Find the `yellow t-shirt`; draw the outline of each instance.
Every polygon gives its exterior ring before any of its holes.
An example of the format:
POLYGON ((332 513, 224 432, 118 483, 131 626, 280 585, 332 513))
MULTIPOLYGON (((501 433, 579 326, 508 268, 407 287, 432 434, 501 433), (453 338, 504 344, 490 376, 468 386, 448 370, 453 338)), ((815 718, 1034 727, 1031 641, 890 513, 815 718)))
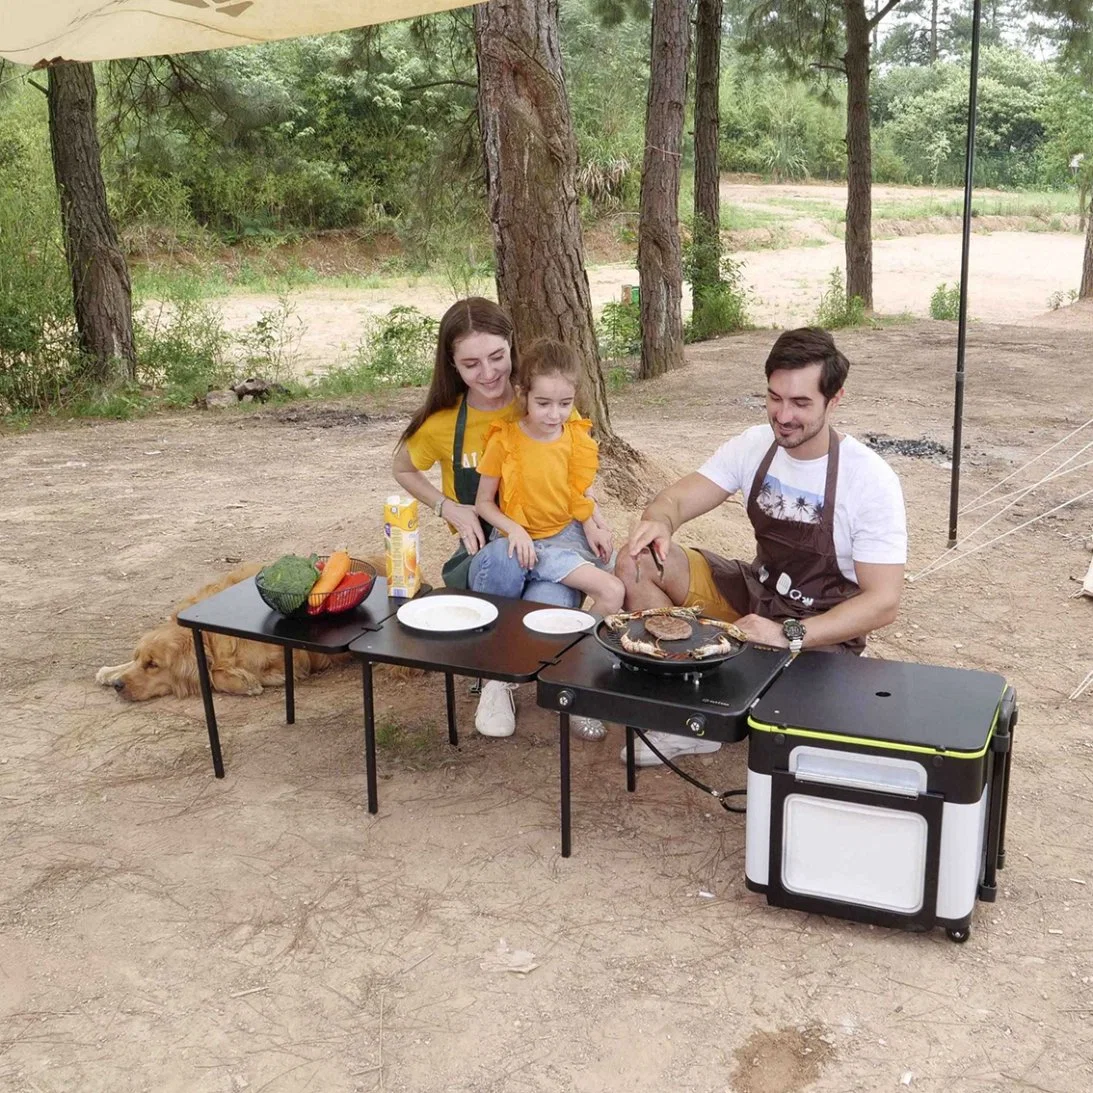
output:
MULTIPOLYGON (((459 402, 453 407, 435 412, 427 418, 405 444, 415 469, 428 472, 437 462, 441 464, 442 491, 447 498, 456 499, 452 461, 455 430, 459 407, 459 402)), ((496 410, 478 410, 468 404, 461 464, 466 468, 477 468, 485 448, 486 434, 490 426, 496 422, 515 420, 520 413, 515 399, 506 406, 496 410)))
POLYGON ((566 422, 558 440, 543 442, 527 436, 517 421, 498 422, 488 430, 485 452, 477 467, 480 474, 500 479, 498 504, 503 513, 525 528, 532 539, 546 538, 559 532, 574 520, 584 521, 592 515, 595 503, 583 493, 593 482, 598 464, 598 447, 589 434, 591 421, 577 417, 566 422))

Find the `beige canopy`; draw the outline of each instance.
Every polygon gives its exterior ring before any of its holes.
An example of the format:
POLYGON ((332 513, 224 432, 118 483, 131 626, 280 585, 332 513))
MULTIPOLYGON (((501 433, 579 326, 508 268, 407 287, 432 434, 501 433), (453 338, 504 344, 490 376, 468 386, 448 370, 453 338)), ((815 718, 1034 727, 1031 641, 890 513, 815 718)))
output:
POLYGON ((215 49, 308 35, 409 18, 468 5, 466 0, 200 0, 0 0, 0 56, 29 66, 60 59, 90 61, 215 49))

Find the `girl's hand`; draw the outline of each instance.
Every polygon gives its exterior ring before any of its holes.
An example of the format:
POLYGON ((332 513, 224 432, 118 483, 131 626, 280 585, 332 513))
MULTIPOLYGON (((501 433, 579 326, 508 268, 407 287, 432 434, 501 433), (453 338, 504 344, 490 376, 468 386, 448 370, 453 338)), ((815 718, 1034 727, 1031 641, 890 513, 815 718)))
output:
POLYGON ((533 541, 525 529, 520 528, 508 534, 508 557, 516 556, 523 569, 529 569, 535 564, 536 554, 533 541))
POLYGON ((613 546, 613 536, 610 528, 596 522, 595 517, 593 517, 583 523, 586 539, 593 550, 602 561, 606 562, 610 559, 613 546))
POLYGON ((484 546, 486 541, 482 526, 473 506, 460 504, 448 498, 443 507, 442 515, 456 530, 468 553, 473 556, 484 546))

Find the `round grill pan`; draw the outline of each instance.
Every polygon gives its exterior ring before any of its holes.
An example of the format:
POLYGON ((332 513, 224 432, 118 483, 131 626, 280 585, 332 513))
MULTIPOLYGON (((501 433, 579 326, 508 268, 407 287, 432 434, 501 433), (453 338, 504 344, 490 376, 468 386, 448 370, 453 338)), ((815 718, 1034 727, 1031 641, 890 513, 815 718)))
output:
MULTIPOLYGON (((682 675, 708 672, 739 654, 745 647, 744 643, 726 635, 732 647, 728 652, 699 659, 687 656, 689 651, 715 641, 724 631, 712 624, 710 619, 700 616, 693 621, 693 633, 688 639, 677 641, 661 641, 660 646, 669 656, 662 658, 628 651, 622 647, 620 639, 622 633, 613 630, 602 620, 593 632, 597 641, 625 664, 661 675, 682 675)), ((629 621, 626 632, 632 640, 651 641, 656 640, 645 630, 644 621, 639 618, 629 621)))

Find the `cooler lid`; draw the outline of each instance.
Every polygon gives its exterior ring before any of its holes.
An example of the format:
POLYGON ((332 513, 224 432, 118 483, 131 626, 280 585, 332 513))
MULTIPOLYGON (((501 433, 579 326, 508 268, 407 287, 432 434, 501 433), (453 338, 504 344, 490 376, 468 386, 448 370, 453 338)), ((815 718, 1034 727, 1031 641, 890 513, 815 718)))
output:
POLYGON ((748 726, 757 731, 774 731, 905 751, 942 752, 969 759, 983 753, 993 732, 1006 683, 1000 674, 819 652, 799 654, 751 709, 748 726))

